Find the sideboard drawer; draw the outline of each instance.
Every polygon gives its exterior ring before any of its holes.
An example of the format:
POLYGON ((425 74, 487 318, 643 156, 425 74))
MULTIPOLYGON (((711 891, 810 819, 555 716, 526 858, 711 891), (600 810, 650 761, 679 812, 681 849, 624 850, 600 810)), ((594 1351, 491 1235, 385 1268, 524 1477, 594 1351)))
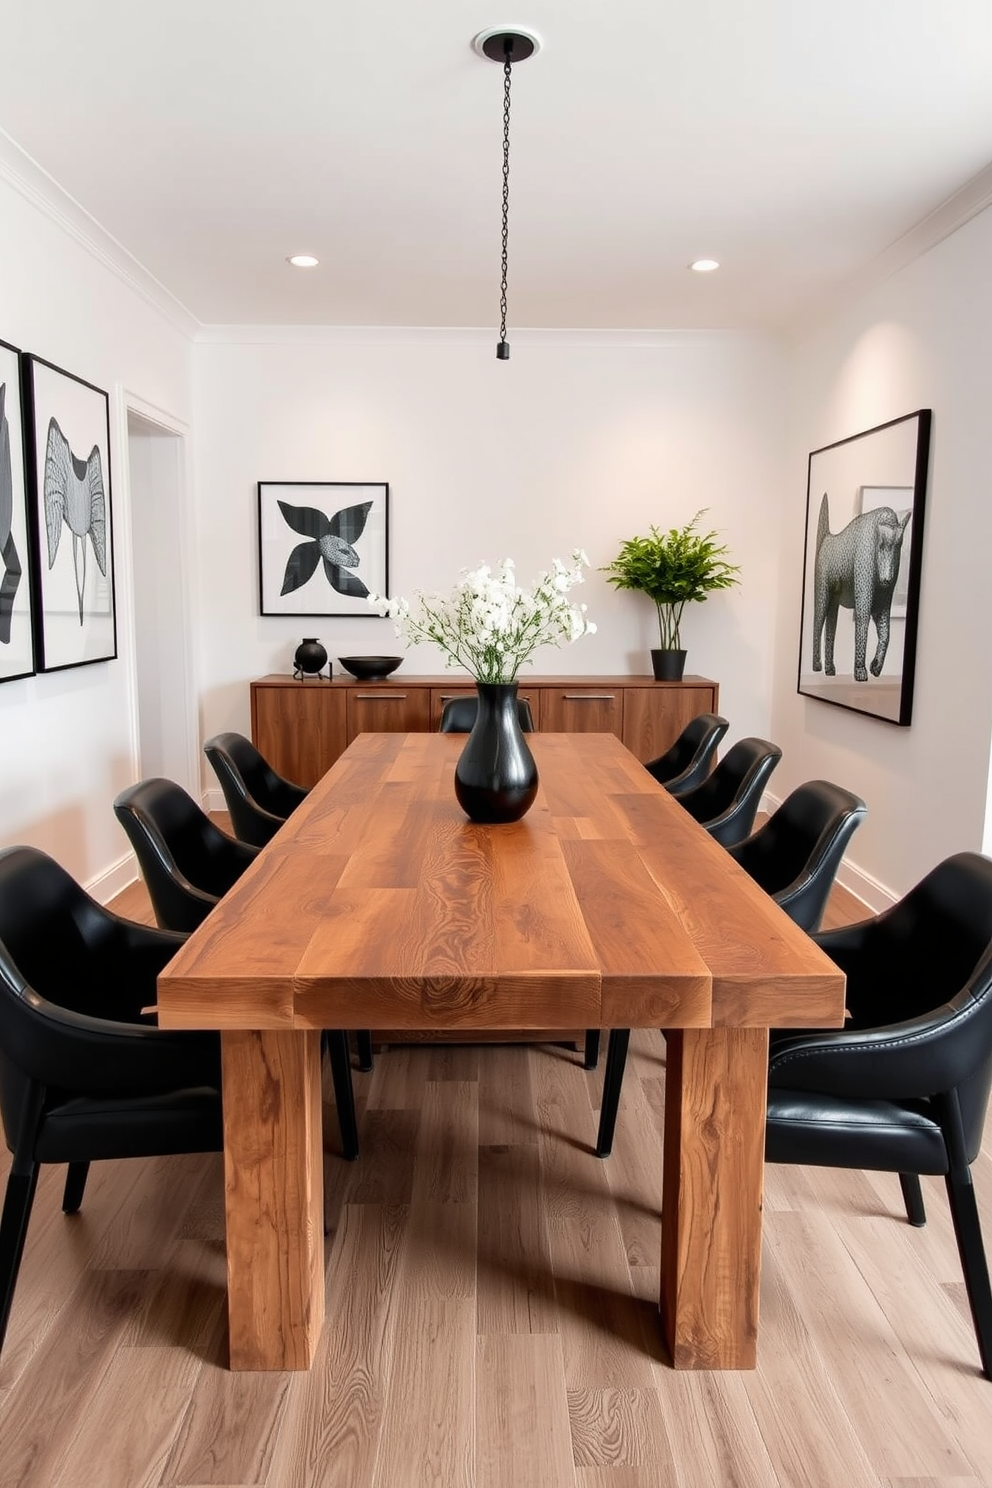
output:
POLYGON ((424 732, 429 730, 430 700, 430 689, 421 687, 383 686, 379 684, 367 684, 347 691, 347 720, 349 741, 362 732, 424 732))
POLYGON ((541 715, 539 727, 544 732, 591 732, 612 733, 622 737, 624 688, 620 687, 592 687, 571 686, 558 688, 541 688, 541 715))
MULTIPOLYGON (((476 696, 475 688, 453 686, 449 688, 432 689, 430 714, 432 730, 436 730, 440 725, 444 704, 451 699, 476 696)), ((529 703, 535 729, 541 729, 541 705, 542 689, 530 687, 521 684, 518 691, 518 698, 529 703)))
POLYGON ((475 687, 463 687, 455 685, 450 687, 432 689, 430 695, 430 731, 436 731, 439 727, 444 706, 447 701, 464 697, 476 697, 475 687))

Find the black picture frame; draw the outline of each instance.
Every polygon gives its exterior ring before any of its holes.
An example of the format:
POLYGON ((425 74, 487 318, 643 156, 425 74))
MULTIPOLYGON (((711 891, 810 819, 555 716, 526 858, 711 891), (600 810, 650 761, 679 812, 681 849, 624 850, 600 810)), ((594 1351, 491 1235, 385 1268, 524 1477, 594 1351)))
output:
POLYGON ((41 673, 116 659, 117 649, 109 405, 107 392, 40 357, 26 354, 22 357, 24 402, 33 562, 36 668, 41 673))
POLYGON ((32 676, 35 672, 35 654, 30 525, 22 393, 22 358, 19 349, 0 339, 0 683, 32 676))
POLYGON ((259 607, 262 616, 285 615, 300 617, 377 617, 366 601, 369 594, 388 595, 389 531, 389 485, 385 482, 262 482, 257 482, 259 607))
POLYGON ((809 453, 798 688, 799 694, 902 726, 911 724, 932 410, 920 409, 809 453), (886 502, 886 488, 898 498, 894 505, 886 502))

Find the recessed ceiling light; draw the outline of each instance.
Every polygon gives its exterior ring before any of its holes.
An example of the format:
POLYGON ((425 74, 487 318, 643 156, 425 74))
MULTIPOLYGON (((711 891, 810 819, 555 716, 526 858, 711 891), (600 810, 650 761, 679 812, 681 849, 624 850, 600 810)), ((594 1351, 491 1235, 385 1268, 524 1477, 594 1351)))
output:
POLYGON ((702 258, 692 262, 689 266, 693 271, 704 273, 711 272, 716 270, 721 266, 717 260, 709 258, 702 258))
POLYGON ((311 268, 319 265, 319 259, 313 255, 307 254, 296 254, 288 257, 287 262, 295 267, 302 268, 311 268))

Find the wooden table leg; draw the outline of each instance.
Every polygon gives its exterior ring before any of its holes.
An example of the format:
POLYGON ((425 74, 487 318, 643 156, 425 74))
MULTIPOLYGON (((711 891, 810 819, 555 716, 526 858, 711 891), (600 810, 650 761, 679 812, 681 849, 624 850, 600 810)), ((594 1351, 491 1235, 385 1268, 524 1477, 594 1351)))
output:
POLYGON ((675 1367, 691 1369, 753 1369, 756 1361, 768 1048, 768 1030, 753 1027, 668 1031, 667 1050, 661 1269, 661 1306, 664 1329, 675 1367))
POLYGON ((324 1267, 322 1205, 322 1150, 319 1031, 239 1031, 222 1033, 230 1366, 232 1370, 303 1370, 311 1366, 324 1317, 324 1267))

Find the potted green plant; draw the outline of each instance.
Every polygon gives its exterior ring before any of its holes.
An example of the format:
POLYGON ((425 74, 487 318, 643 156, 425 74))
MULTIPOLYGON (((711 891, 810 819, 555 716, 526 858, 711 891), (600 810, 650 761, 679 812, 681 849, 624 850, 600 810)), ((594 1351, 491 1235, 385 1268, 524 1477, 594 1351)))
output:
POLYGON ((699 532, 696 525, 706 509, 701 509, 686 525, 663 532, 653 525, 647 537, 636 536, 624 541, 617 556, 604 570, 615 588, 642 591, 656 603, 661 647, 651 650, 653 673, 657 680, 680 680, 683 674, 686 654, 681 645, 680 624, 686 603, 704 600, 710 592, 736 585, 739 568, 726 560, 727 546, 718 544, 716 531, 699 532))

